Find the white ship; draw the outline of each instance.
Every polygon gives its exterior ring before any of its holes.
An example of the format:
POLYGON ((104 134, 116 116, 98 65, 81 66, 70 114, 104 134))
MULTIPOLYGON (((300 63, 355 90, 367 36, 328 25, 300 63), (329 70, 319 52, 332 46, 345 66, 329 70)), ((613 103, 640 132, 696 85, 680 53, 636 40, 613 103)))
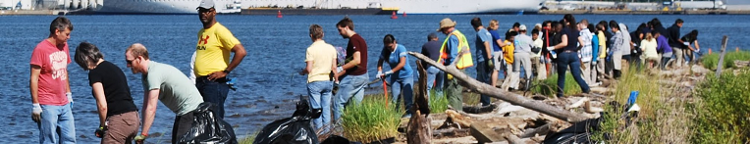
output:
MULTIPOLYGON (((419 14, 474 14, 497 13, 537 12, 539 9, 539 5, 543 0, 214 0, 218 13, 239 13, 242 8, 278 7, 301 8, 341 9, 367 8, 373 3, 379 3, 382 8, 399 8, 398 13, 419 14)), ((197 13, 196 8, 201 0, 103 0, 103 6, 95 12, 99 13, 131 13, 154 14, 192 14, 197 13)))

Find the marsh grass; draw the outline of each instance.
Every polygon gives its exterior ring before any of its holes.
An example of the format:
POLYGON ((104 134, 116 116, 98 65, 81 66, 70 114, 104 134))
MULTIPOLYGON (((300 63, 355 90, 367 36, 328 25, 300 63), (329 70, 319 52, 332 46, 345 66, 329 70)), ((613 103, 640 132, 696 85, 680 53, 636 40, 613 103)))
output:
MULTIPOLYGON (((693 122, 691 120, 696 114, 695 109, 688 107, 693 101, 693 97, 684 97, 684 90, 682 90, 675 84, 670 84, 658 83, 664 78, 648 75, 635 71, 635 68, 630 68, 615 85, 613 95, 610 100, 618 104, 609 103, 605 105, 605 122, 602 123, 602 132, 595 135, 595 140, 604 140, 611 143, 688 143, 688 140, 696 133, 691 126, 693 122), (636 118, 631 119, 633 122, 628 125, 626 119, 621 117, 629 107, 625 106, 632 91, 638 91, 639 95, 635 103, 641 108, 636 118), (611 139, 605 139, 604 134, 609 135, 611 139)), ((685 81, 688 79, 680 79, 679 81, 685 81)))
MULTIPOLYGON (((538 94, 550 96, 554 96, 557 92, 557 88, 558 74, 551 74, 547 79, 539 81, 540 80, 536 80, 533 82, 533 86, 531 89, 532 92, 538 94)), ((576 82, 570 72, 566 72, 565 86, 563 91, 564 95, 570 95, 575 94, 583 92, 582 91, 580 87, 576 82)))
POLYGON ((390 104, 386 107, 385 101, 382 95, 369 95, 371 96, 366 96, 360 104, 350 104, 345 108, 341 118, 342 122, 341 121, 344 136, 351 141, 356 141, 366 143, 368 143, 398 136, 399 132, 397 130, 400 123, 400 118, 404 110, 398 110, 394 104, 390 104))
MULTIPOLYGON (((723 67, 724 68, 736 68, 735 64, 734 66, 734 61, 737 60, 746 60, 744 61, 750 60, 750 51, 742 51, 736 52, 732 51, 734 52, 728 52, 725 56, 723 67)), ((708 69, 714 70, 718 67, 717 66, 719 59, 719 54, 721 54, 717 52, 712 54, 703 56, 702 61, 703 65, 708 69)))

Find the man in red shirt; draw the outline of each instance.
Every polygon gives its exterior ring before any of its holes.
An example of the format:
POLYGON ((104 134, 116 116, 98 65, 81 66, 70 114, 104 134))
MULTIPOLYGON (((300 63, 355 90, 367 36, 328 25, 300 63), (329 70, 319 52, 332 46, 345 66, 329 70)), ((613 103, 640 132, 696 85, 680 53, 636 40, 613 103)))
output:
POLYGON ((32 118, 37 124, 40 131, 39 137, 41 143, 76 143, 75 132, 74 118, 72 114, 71 107, 73 101, 70 89, 67 71, 67 66, 71 61, 67 41, 73 28, 72 24, 66 17, 58 17, 51 22, 50 27, 50 33, 49 37, 38 44, 33 51, 30 62, 31 69, 30 84, 30 90, 33 108, 32 111, 32 118), (59 133, 55 130, 59 128, 59 133))
POLYGON ((336 77, 340 80, 339 89, 334 98, 333 109, 334 121, 338 120, 343 112, 344 106, 353 100, 356 105, 362 101, 364 94, 364 89, 369 78, 367 71, 367 61, 368 57, 367 52, 367 45, 364 39, 354 31, 354 25, 351 19, 350 20, 347 16, 336 24, 338 31, 343 38, 348 38, 349 40, 346 50, 346 60, 344 65, 338 67, 336 77))

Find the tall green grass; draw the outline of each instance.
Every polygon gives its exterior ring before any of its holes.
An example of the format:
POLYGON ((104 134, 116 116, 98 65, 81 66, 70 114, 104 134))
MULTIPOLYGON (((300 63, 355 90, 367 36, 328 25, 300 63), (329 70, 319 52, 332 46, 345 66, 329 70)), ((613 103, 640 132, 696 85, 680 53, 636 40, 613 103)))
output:
MULTIPOLYGON (((540 81, 537 80, 533 82, 534 85, 531 90, 535 93, 538 94, 550 96, 554 96, 557 92, 557 88, 558 74, 554 74, 550 75, 547 79, 540 81)), ((570 72, 566 72, 565 82, 565 86, 563 90, 564 95, 570 95, 575 94, 583 92, 582 91, 580 87, 574 79, 571 73, 570 72)))
POLYGON ((594 139, 599 140, 604 140, 608 143, 687 143, 688 138, 693 134, 689 126, 691 122, 690 119, 694 116, 693 112, 685 106, 690 102, 687 98, 678 96, 682 93, 676 92, 675 85, 662 84, 657 81, 662 79, 658 76, 651 76, 638 73, 635 68, 630 68, 628 72, 624 73, 619 82, 615 83, 613 95, 610 100, 620 104, 620 105, 610 105, 609 103, 605 105, 605 110, 607 114, 603 116, 605 121, 602 125, 602 131, 596 134, 594 139), (621 105, 625 105, 630 95, 631 91, 639 91, 639 95, 635 103, 641 108, 637 118, 631 119, 635 122, 626 128, 626 119, 621 117, 624 113, 626 109, 621 105), (609 135, 611 139, 605 140, 605 133, 609 135))
MULTIPOLYGON (((734 61, 737 60, 743 60, 745 61, 750 60, 750 51, 742 51, 738 52, 727 52, 727 53, 723 62, 723 68, 736 68, 736 66, 734 66, 734 61)), ((703 62, 704 67, 714 70, 718 67, 717 66, 719 59, 719 53, 714 53, 709 55, 703 56, 702 62, 703 62)))
POLYGON ((430 91, 431 94, 429 98, 430 112, 433 113, 444 113, 446 109, 447 111, 448 106, 448 102, 447 98, 443 95, 444 96, 437 96, 437 95, 434 91, 430 91))
POLYGON ((341 118, 344 136, 351 141, 356 141, 366 143, 375 142, 381 140, 398 136, 399 132, 397 130, 400 123, 400 118, 403 112, 402 110, 397 110, 395 104, 390 104, 386 107, 385 101, 382 95, 372 95, 370 96, 366 96, 360 104, 350 104, 345 108, 341 118))
POLYGON ((747 87, 750 85, 750 71, 744 69, 738 76, 730 72, 726 72, 719 77, 721 78, 709 77, 706 82, 700 85, 695 95, 702 100, 693 106, 697 111, 697 117, 694 118, 697 135, 690 140, 694 143, 746 143, 750 142, 750 88, 747 87))

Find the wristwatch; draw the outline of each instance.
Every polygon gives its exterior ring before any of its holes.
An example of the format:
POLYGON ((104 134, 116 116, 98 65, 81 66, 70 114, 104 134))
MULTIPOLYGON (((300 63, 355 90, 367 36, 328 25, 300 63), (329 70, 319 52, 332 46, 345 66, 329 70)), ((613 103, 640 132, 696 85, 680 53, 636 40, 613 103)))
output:
POLYGON ((230 71, 226 69, 222 71, 225 73, 228 74, 230 73, 230 71))

